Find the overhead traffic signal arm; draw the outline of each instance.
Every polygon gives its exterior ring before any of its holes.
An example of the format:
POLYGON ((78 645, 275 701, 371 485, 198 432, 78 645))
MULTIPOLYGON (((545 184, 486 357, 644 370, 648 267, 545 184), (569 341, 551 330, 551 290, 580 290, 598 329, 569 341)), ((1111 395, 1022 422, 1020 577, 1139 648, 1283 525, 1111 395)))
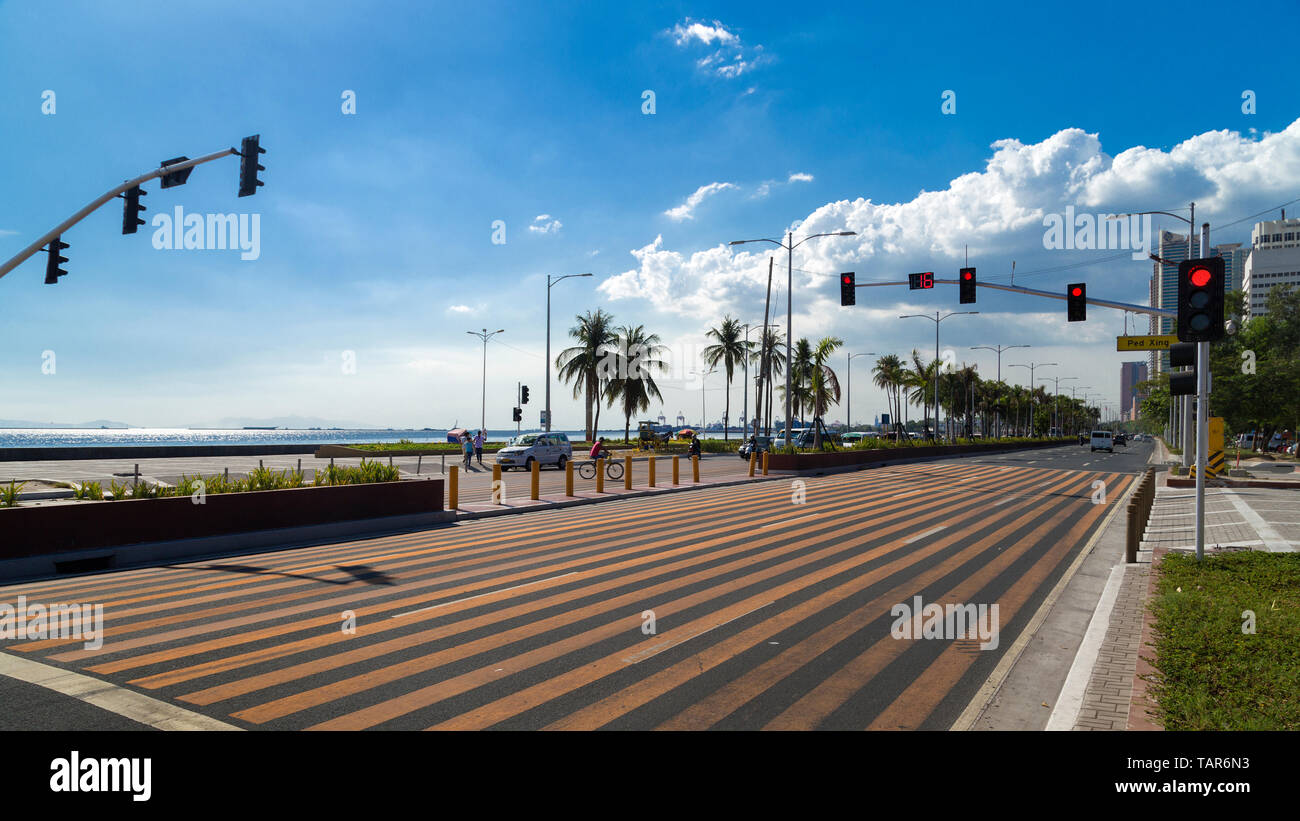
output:
MULTIPOLYGON (((1127 312, 1172 318, 1177 316, 1177 312, 1173 310, 1085 296, 1085 303, 1096 306, 1111 308, 1127 312)), ((936 284, 960 284, 960 280, 933 278, 927 273, 909 275, 909 280, 855 283, 858 288, 908 285, 913 291, 919 288, 927 289, 936 284)), ((975 286, 979 288, 987 288, 1021 294, 1060 300, 1067 300, 1069 294, 995 283, 976 281, 975 286)))
MULTIPOLYGON (((153 179, 164 178, 179 179, 182 183, 189 172, 195 166, 233 155, 240 156, 241 152, 233 148, 223 150, 182 162, 168 161, 154 169, 111 189, 38 238, 17 254, 0 264, 0 279, 59 238, 68 230, 105 204, 153 179)), ((126 229, 130 216, 131 204, 129 198, 123 222, 124 233, 134 233, 126 229)), ((249 138, 255 140, 254 146, 259 149, 258 153, 266 153, 256 143, 256 138, 249 138)), ((265 170, 259 165, 256 170, 265 170)), ((136 227, 144 222, 135 222, 136 227)), ((145 210, 143 205, 138 210, 145 210)))

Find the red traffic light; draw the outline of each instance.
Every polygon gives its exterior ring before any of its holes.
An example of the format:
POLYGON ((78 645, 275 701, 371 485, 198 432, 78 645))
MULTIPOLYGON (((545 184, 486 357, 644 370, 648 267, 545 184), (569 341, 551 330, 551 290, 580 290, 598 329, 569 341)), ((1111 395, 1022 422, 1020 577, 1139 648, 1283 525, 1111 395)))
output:
POLYGON ((1082 295, 1082 288, 1076 286, 1071 289, 1071 295, 1077 297, 1082 295))
POLYGON ((973 275, 970 271, 965 271, 963 275, 964 280, 968 280, 972 279, 973 275))
POLYGON ((1196 287, 1204 287, 1209 284, 1212 276, 1209 270, 1204 267, 1195 267, 1189 273, 1189 281, 1196 287))
POLYGON ((844 275, 842 279, 843 283, 847 285, 852 283, 852 278, 848 275, 844 275))

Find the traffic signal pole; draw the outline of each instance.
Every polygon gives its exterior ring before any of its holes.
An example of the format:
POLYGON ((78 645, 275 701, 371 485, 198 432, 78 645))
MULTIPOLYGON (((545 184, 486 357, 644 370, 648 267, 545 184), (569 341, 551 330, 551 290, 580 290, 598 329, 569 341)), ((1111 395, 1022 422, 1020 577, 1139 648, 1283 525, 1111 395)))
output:
POLYGON ((198 158, 159 167, 133 179, 127 181, 105 193, 49 231, 16 255, 0 265, 0 278, 43 249, 47 244, 84 219, 100 207, 135 187, 153 179, 172 174, 224 157, 233 155, 239 156, 240 152, 233 147, 198 158))
MULTIPOLYGON (((1196 418, 1196 483, 1195 492, 1196 550, 1198 561, 1204 557, 1205 475, 1208 459, 1208 392, 1210 345, 1208 341, 1197 342, 1197 395, 1196 418)), ((1209 252, 1209 226, 1207 222, 1202 229, 1201 240, 1200 259, 1205 259, 1209 252)))

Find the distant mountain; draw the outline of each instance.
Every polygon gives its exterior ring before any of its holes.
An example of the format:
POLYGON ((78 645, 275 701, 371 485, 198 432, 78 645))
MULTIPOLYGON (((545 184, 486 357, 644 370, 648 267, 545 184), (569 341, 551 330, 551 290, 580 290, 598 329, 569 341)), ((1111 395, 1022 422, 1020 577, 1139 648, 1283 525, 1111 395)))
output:
POLYGON ((334 420, 307 416, 291 415, 275 417, 226 417, 219 420, 214 424, 191 425, 188 427, 217 428, 272 427, 299 429, 305 429, 314 427, 323 428, 368 429, 386 429, 387 426, 363 423, 352 420, 334 420))
POLYGON ((0 419, 0 428, 65 429, 93 428, 97 429, 102 427, 113 428, 128 428, 132 426, 128 423, 102 419, 94 420, 78 423, 72 423, 41 421, 0 419))

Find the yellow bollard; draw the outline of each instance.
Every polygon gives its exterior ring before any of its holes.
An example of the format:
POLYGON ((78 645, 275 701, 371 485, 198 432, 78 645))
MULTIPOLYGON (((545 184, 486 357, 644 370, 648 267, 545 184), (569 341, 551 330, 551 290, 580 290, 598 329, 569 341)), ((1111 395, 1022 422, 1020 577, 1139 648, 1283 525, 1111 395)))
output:
POLYGON ((533 500, 539 500, 539 474, 540 466, 537 461, 533 461, 531 468, 531 479, 530 498, 533 500))
POLYGON ((596 473, 595 477, 596 483, 596 493, 604 493, 604 476, 605 460, 599 457, 596 461, 596 473))
POLYGON ((748 469, 748 476, 752 478, 755 474, 757 456, 757 452, 751 452, 748 469))
POLYGON ((570 497, 574 496, 574 475, 573 464, 571 460, 566 460, 565 469, 566 473, 565 484, 565 494, 570 497))
POLYGON ((493 464, 493 483, 492 487, 493 495, 497 504, 501 504, 504 496, 503 490, 504 488, 501 482, 501 466, 498 464, 493 464))
POLYGON ((769 452, 764 451, 762 459, 762 475, 768 475, 768 470, 769 452))
POLYGON ((692 468, 693 480, 696 484, 700 482, 699 471, 699 456, 692 455, 691 459, 692 463, 692 468))
POLYGON ((655 457, 652 453, 648 458, 648 486, 652 488, 655 487, 656 474, 655 469, 655 457))
POLYGON ((458 467, 454 465, 450 469, 448 488, 448 506, 450 510, 454 511, 458 509, 458 467))
POLYGON ((679 485, 679 456, 673 454, 672 461, 672 485, 679 485))
POLYGON ((632 490, 632 456, 630 455, 625 455, 624 472, 624 486, 625 490, 632 490))

